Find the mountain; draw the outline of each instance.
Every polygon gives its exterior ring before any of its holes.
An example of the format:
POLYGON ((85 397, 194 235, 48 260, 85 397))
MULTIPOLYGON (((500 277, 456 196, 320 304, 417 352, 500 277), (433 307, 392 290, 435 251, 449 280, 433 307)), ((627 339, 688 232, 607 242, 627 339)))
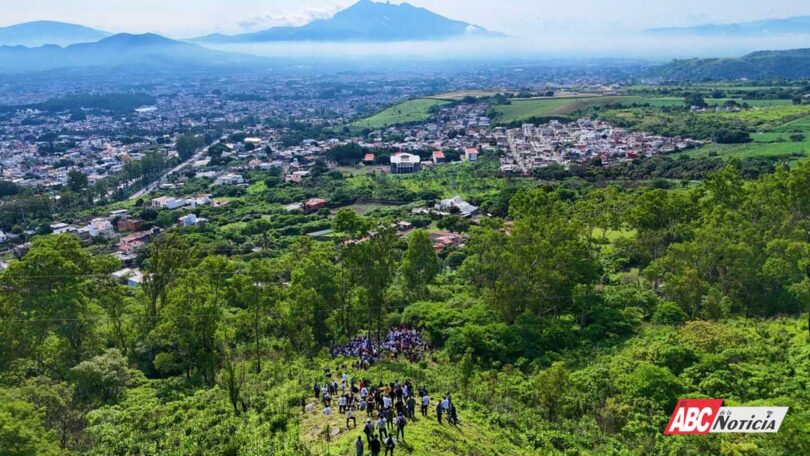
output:
POLYGON ((35 47, 50 44, 62 46, 66 46, 78 43, 95 42, 111 35, 110 33, 79 25, 52 21, 34 21, 0 28, 0 45, 18 45, 35 47))
POLYGON ((810 78, 810 49, 797 49, 781 51, 760 51, 751 53, 739 58, 675 60, 669 63, 651 68, 647 76, 672 81, 691 81, 749 79, 767 79, 774 78, 803 79, 810 78))
POLYGON ((753 37, 776 36, 799 34, 810 34, 810 16, 798 16, 789 18, 759 20, 750 22, 722 24, 708 24, 689 27, 678 27, 656 28, 645 30, 647 34, 663 36, 688 36, 711 37, 753 37))
POLYGON ((14 73, 49 70, 60 68, 78 68, 85 67, 149 69, 182 69, 253 64, 265 62, 261 58, 247 55, 210 50, 194 44, 172 40, 155 34, 117 34, 96 42, 76 44, 66 47, 48 45, 39 47, 9 46, 0 46, 0 72, 14 73))
POLYGON ((362 0, 357 3, 335 14, 332 18, 314 21, 306 25, 295 27, 277 27, 258 32, 236 35, 213 34, 191 40, 216 44, 293 41, 344 42, 381 42, 435 40, 467 36, 503 36, 468 23, 449 19, 422 8, 405 3, 398 5, 362 0))

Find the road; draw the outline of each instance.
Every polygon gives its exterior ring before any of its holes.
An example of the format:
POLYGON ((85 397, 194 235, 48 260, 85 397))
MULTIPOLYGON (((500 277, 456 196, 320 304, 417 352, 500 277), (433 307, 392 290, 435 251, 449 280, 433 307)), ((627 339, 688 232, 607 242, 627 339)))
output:
POLYGON ((209 147, 205 147, 197 152, 187 160, 179 164, 175 167, 165 173, 158 179, 137 192, 128 198, 130 200, 136 200, 150 193, 167 180, 168 177, 180 171, 192 163, 202 158, 206 153, 209 147))

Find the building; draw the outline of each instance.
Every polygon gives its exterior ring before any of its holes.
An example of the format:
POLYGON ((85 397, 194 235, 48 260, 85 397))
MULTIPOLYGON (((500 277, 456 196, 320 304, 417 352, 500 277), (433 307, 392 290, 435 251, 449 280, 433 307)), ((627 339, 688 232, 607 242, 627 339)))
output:
POLYGON ((178 219, 178 225, 186 227, 195 226, 202 224, 207 221, 205 218, 200 218, 195 215, 197 214, 188 214, 179 218, 178 219))
POLYGON ((435 164, 444 163, 446 163, 446 158, 443 152, 438 150, 437 150, 432 153, 432 159, 435 164))
POLYGON ((371 153, 366 153, 362 161, 364 164, 369 165, 373 164, 376 158, 375 154, 371 153))
POLYGON ((126 217, 118 220, 117 225, 118 231, 139 231, 143 223, 143 221, 139 219, 126 217))
POLYGON ((97 218, 90 221, 86 227, 91 237, 111 237, 115 235, 114 229, 113 225, 109 219, 103 218, 97 218))
POLYGON ((465 201, 458 195, 450 199, 443 200, 436 204, 436 209, 444 211, 453 211, 453 209, 457 209, 460 214, 465 217, 470 217, 478 213, 478 207, 472 205, 465 201))
POLYGON ((312 198, 304 203, 304 209, 305 213, 310 213, 318 211, 318 210, 327 206, 328 202, 327 200, 319 198, 312 198))
POLYGON ((164 208, 172 210, 185 206, 188 202, 184 199, 165 196, 163 197, 154 198, 151 203, 152 207, 160 208, 164 208))
POLYGON ((395 174, 405 174, 418 172, 420 169, 421 158, 417 155, 405 153, 396 153, 390 157, 391 172, 395 174))
POLYGON ((477 161, 479 153, 478 149, 474 148, 465 148, 465 157, 467 161, 477 161))
POLYGON ((244 183, 244 178, 240 175, 232 173, 228 173, 220 176, 215 180, 214 185, 239 185, 244 183))

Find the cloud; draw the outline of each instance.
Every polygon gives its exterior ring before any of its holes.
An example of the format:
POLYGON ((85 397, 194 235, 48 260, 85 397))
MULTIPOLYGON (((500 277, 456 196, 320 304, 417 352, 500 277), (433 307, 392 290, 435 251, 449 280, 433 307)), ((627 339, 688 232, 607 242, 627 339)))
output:
POLYGON ((279 26, 301 26, 316 20, 329 18, 346 6, 345 4, 333 4, 333 5, 316 8, 310 7, 294 11, 263 14, 246 19, 236 23, 242 30, 248 32, 262 30, 279 26))

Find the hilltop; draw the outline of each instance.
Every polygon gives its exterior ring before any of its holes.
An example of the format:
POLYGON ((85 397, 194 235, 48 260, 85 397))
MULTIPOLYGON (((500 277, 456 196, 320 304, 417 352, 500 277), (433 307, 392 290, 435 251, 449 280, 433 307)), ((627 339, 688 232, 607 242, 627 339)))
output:
POLYGON ((652 68, 647 76, 660 78, 664 80, 688 81, 722 80, 743 79, 770 79, 775 78, 798 79, 810 77, 810 48, 778 51, 762 51, 754 52, 738 58, 682 59, 652 68))
POLYGON ((34 21, 0 28, 0 45, 17 46, 26 46, 35 47, 49 44, 53 45, 66 46, 79 43, 94 42, 109 36, 111 33, 80 25, 54 21, 34 21))
POLYGON ((378 3, 367 0, 362 0, 357 3, 339 12, 329 19, 317 20, 299 27, 276 27, 257 32, 230 36, 219 34, 213 34, 197 38, 192 41, 222 44, 237 43, 295 41, 342 42, 376 42, 432 40, 470 36, 500 36, 481 27, 461 21, 449 19, 423 8, 416 7, 407 3, 400 4, 378 3))

